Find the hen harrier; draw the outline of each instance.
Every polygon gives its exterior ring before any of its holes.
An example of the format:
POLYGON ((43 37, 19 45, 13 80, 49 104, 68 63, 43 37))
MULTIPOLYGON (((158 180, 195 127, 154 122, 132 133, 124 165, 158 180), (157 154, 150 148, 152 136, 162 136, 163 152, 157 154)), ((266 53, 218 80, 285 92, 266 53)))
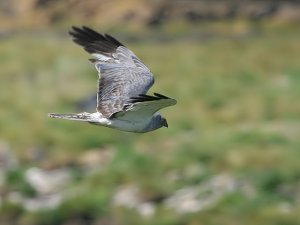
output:
POLYGON ((101 34, 87 27, 83 26, 83 28, 73 27, 69 33, 72 37, 74 42, 82 46, 82 47, 95 58, 89 60, 94 64, 99 76, 97 99, 97 105, 95 113, 63 114, 50 113, 48 116, 52 118, 57 118, 71 120, 88 122, 96 125, 100 125, 124 131, 142 133, 152 131, 162 127, 168 127, 167 120, 158 113, 157 111, 163 108, 177 104, 176 100, 154 92, 154 96, 145 95, 154 82, 153 76, 151 72, 133 52, 127 48, 117 40, 108 34, 101 34))

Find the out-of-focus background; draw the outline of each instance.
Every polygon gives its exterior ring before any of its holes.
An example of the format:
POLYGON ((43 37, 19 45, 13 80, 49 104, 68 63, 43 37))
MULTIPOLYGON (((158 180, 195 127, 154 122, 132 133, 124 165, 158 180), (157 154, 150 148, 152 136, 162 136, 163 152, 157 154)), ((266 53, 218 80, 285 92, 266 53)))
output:
POLYGON ((153 1, 141 0, 65 0, 0 0, 0 224, 35 225, 126 225, 154 224, 159 225, 248 225, 253 224, 276 225, 299 225, 300 219, 300 2, 295 0, 157 0, 153 1), (133 134, 77 122, 48 119, 47 112, 67 112, 94 111, 97 73, 87 59, 91 57, 72 42, 67 32, 72 25, 85 25, 114 36, 136 53, 153 72, 157 81, 151 91, 165 94, 178 100, 176 107, 164 109, 161 113, 168 118, 169 128, 145 134, 133 134))

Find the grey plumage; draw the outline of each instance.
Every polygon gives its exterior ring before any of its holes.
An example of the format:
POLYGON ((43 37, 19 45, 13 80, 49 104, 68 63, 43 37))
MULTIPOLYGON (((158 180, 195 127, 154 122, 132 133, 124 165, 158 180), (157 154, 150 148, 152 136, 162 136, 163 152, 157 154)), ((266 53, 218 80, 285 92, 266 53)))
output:
POLYGON ((175 100, 155 92, 154 96, 145 95, 154 82, 153 74, 138 57, 121 43, 113 37, 107 34, 101 34, 87 27, 83 26, 83 28, 73 27, 69 33, 72 37, 74 42, 82 46, 82 47, 95 58, 89 60, 95 65, 99 75, 97 97, 97 102, 96 113, 64 114, 49 114, 49 117, 91 122, 91 123, 127 131, 136 132, 146 132, 157 129, 163 126, 168 126, 166 119, 156 112, 165 107, 177 104, 175 100))
POLYGON ((135 54, 114 38, 107 34, 102 35, 86 27, 81 28, 73 27, 73 30, 69 32, 72 37, 74 42, 84 47, 85 50, 93 55, 96 59, 92 60, 100 76, 97 98, 97 110, 108 119, 113 114, 123 109, 123 108, 129 101, 131 97, 137 96, 140 94, 145 94, 153 84, 154 80, 153 76, 149 70, 135 55, 135 54))

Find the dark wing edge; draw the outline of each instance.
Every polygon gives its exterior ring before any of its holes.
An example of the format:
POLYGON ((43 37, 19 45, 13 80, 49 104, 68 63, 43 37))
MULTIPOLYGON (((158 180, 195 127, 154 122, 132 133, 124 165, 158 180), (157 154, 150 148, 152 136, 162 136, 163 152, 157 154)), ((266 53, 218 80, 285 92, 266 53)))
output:
POLYGON ((73 41, 84 48, 90 54, 96 58, 90 59, 91 62, 95 64, 96 69, 97 69, 99 73, 102 64, 121 64, 132 67, 138 67, 143 69, 146 71, 150 71, 145 64, 130 50, 115 38, 110 35, 105 33, 103 34, 97 32, 89 27, 83 26, 81 28, 73 26, 69 33, 72 37, 73 41))
POLYGON ((124 46, 123 44, 113 37, 108 34, 102 34, 97 32, 92 29, 85 26, 83 26, 80 28, 72 25, 72 29, 68 33, 72 36, 72 40, 76 43, 84 48, 87 52, 91 54, 98 53, 111 57, 111 54, 114 53, 119 46, 124 46))
POLYGON ((153 113, 157 111, 162 108, 178 104, 176 100, 163 95, 162 94, 154 93, 154 96, 146 95, 147 94, 142 94, 136 97, 131 97, 129 103, 125 105, 124 106, 122 110, 111 115, 110 118, 110 119, 122 116, 127 112, 141 104, 143 105, 147 104, 147 102, 151 103, 153 106, 152 101, 155 105, 156 103, 153 102, 163 102, 168 103, 163 106, 164 107, 159 106, 155 106, 158 108, 153 108, 153 113))
POLYGON ((152 101, 164 99, 172 99, 168 97, 161 94, 155 93, 154 92, 154 96, 152 96, 144 94, 140 94, 139 96, 135 97, 131 97, 130 103, 135 103, 139 102, 152 101))

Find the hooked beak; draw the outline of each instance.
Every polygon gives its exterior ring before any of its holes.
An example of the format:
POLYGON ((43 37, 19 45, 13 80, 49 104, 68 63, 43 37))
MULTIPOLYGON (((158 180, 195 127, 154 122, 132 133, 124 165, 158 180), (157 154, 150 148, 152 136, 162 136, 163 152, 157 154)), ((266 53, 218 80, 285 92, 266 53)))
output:
POLYGON ((163 126, 168 128, 168 124, 166 119, 164 119, 163 122, 163 126))

